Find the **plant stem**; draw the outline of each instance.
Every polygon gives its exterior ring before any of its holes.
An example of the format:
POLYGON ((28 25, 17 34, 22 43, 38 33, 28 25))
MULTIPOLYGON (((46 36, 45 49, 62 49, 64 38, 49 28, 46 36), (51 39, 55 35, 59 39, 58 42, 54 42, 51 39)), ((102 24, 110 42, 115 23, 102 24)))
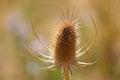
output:
POLYGON ((64 74, 63 72, 64 76, 64 80, 71 80, 71 76, 70 71, 68 66, 67 65, 64 69, 64 74))

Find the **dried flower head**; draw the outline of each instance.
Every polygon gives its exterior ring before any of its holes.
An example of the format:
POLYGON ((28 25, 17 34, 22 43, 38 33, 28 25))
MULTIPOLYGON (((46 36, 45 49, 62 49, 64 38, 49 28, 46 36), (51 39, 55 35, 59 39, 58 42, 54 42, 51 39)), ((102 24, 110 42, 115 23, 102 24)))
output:
POLYGON ((49 56, 37 51, 38 54, 42 56, 46 58, 45 59, 38 56, 39 55, 33 54, 31 54, 39 60, 46 62, 52 63, 52 65, 44 68, 40 68, 43 69, 49 69, 55 67, 56 65, 61 68, 63 69, 63 73, 64 77, 65 80, 70 80, 70 69, 72 65, 80 65, 78 64, 87 65, 91 65, 95 63, 96 62, 88 63, 87 63, 79 61, 79 57, 88 51, 94 44, 96 40, 97 35, 97 31, 95 23, 92 17, 90 16, 95 28, 96 34, 96 36, 92 43, 83 51, 81 53, 81 49, 84 49, 82 48, 77 49, 78 32, 77 28, 78 30, 79 24, 78 26, 79 22, 78 13, 77 11, 70 12, 69 8, 65 13, 62 14, 61 19, 62 23, 59 26, 58 30, 55 32, 57 33, 55 37, 54 46, 54 50, 51 49, 42 42, 37 35, 34 29, 33 25, 32 23, 32 28, 35 36, 44 47, 51 53, 50 56, 49 56))

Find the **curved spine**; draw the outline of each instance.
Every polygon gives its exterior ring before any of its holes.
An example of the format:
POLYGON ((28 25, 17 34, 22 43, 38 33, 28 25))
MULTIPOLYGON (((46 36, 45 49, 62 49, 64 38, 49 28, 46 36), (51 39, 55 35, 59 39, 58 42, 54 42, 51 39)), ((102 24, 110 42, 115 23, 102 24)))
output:
MULTIPOLYGON (((93 23, 96 33, 95 38, 91 44, 89 45, 87 49, 86 49, 82 52, 76 56, 77 58, 84 54, 85 53, 95 44, 97 37, 97 28, 94 20, 92 16, 90 14, 90 17, 93 23)), ((78 51, 77 50, 77 52, 78 52, 78 51)))

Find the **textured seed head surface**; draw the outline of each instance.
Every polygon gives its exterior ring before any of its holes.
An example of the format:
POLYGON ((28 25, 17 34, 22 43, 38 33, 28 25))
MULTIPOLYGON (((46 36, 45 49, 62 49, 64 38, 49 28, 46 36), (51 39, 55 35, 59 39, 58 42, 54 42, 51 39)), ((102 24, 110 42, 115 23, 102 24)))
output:
POLYGON ((64 22, 62 23, 64 24, 61 24, 57 32, 55 43, 55 60, 56 64, 63 66, 66 66, 73 63, 75 61, 75 57, 76 45, 76 34, 75 25, 70 21, 66 21, 64 22))

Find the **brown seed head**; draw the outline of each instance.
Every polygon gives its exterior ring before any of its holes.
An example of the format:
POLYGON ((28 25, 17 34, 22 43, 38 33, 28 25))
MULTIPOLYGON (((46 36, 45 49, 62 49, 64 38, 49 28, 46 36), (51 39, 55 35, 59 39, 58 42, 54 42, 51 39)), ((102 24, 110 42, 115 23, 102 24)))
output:
POLYGON ((65 22, 61 25, 56 37, 55 46, 55 60, 56 64, 63 66, 66 66, 73 63, 75 61, 75 57, 76 45, 76 35, 75 31, 76 33, 75 29, 75 25, 70 21, 67 21, 65 22))

